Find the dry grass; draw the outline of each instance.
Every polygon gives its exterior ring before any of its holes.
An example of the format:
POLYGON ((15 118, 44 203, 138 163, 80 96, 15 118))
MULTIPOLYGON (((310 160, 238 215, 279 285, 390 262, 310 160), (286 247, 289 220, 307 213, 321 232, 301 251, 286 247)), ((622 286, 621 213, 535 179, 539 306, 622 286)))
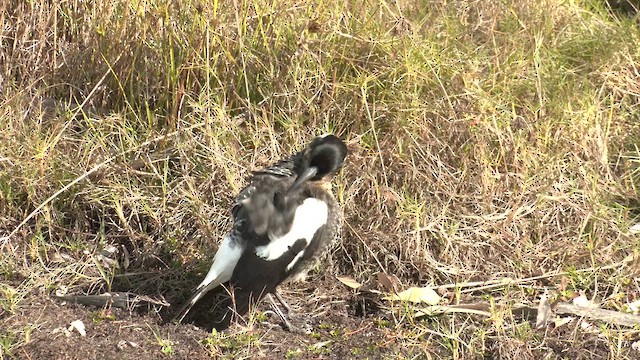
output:
MULTIPOLYGON (((346 169, 336 178, 335 192, 343 205, 347 222, 341 248, 334 254, 327 274, 348 275, 365 282, 380 270, 398 276, 404 284, 440 284, 535 276, 568 270, 562 285, 558 276, 527 286, 502 287, 469 295, 453 294, 453 302, 480 296, 502 304, 536 303, 541 286, 584 293, 617 310, 638 295, 639 238, 628 231, 640 212, 638 195, 640 75, 640 32, 634 20, 612 15, 602 3, 546 0, 534 6, 527 1, 368 2, 349 4, 333 1, 310 4, 295 1, 225 2, 141 0, 118 0, 97 6, 81 1, 56 2, 8 0, 0 6, 0 236, 4 236, 0 266, 0 319, 10 317, 31 299, 65 287, 74 292, 139 291, 178 302, 186 296, 182 289, 198 281, 194 273, 205 271, 222 234, 229 228, 228 204, 250 171, 293 151, 317 133, 335 132, 348 142, 351 152, 346 169), (99 253, 115 245, 116 263, 99 253)), ((526 323, 495 313, 496 319, 482 323, 463 316, 407 324, 408 320, 399 316, 398 339, 415 351, 447 357, 536 358, 574 348, 576 354, 592 340, 576 329, 552 345, 526 323)), ((598 337, 595 357, 625 358, 637 334, 610 327, 598 337)), ((25 345, 24 329, 13 328, 0 331, 0 355, 25 345)))

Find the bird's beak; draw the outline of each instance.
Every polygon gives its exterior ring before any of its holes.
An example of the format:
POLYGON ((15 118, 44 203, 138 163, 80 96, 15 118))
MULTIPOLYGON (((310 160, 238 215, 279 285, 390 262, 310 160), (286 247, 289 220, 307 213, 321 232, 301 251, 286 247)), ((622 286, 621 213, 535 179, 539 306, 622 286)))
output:
POLYGON ((286 193, 289 193, 295 190, 301 186, 307 181, 315 176, 318 172, 318 168, 314 166, 307 168, 303 173, 298 176, 294 182, 289 188, 286 193))

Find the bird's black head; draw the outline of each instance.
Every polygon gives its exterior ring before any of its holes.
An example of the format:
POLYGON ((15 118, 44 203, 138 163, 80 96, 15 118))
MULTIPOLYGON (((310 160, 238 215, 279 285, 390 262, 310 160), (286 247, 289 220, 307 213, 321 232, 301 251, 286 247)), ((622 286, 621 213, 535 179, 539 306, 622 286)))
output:
POLYGON ((305 181, 316 181, 321 180, 327 176, 332 175, 342 167, 348 152, 347 148, 343 141, 331 134, 323 136, 316 137, 302 153, 295 163, 295 172, 298 176, 289 189, 290 192, 301 186, 305 181))

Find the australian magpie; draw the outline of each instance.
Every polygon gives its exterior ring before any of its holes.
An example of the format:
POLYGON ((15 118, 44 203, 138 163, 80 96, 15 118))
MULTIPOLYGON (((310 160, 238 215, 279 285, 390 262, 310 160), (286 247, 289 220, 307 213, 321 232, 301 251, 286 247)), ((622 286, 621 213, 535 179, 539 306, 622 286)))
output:
MULTIPOLYGON (((347 155, 347 146, 333 134, 315 138, 305 149, 269 167, 253 173, 249 183, 236 197, 232 208, 233 228, 223 239, 209 271, 190 299, 185 303, 174 320, 181 322, 195 303, 211 290, 225 284, 230 298, 222 305, 230 308, 221 319, 215 319, 213 326, 219 330, 228 327, 232 312, 241 316, 266 295, 273 293, 286 306, 275 290, 283 281, 304 279, 308 271, 316 265, 339 236, 342 224, 342 217, 339 205, 325 186, 328 179, 341 168, 347 155)), ((285 318, 279 313, 285 323, 290 326, 285 318)))

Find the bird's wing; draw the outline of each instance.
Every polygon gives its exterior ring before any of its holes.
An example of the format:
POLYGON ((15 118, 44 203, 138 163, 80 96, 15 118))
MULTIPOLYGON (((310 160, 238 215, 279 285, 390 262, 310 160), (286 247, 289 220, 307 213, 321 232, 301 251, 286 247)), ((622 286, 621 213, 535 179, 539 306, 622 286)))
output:
POLYGON ((295 171, 295 164, 296 160, 302 156, 302 151, 289 156, 268 167, 253 172, 254 176, 267 175, 272 175, 280 177, 292 177, 296 176, 295 171))
POLYGON ((237 242, 232 234, 228 234, 223 240, 219 249, 216 254, 212 265, 209 271, 190 299, 186 301, 174 319, 176 322, 181 322, 196 302, 211 290, 230 280, 237 263, 241 256, 244 249, 244 245, 237 242))
POLYGON ((289 272, 304 255, 314 239, 316 234, 328 222, 328 207, 327 203, 316 198, 307 198, 296 209, 292 224, 289 232, 279 237, 269 234, 269 244, 255 247, 255 252, 258 257, 268 261, 273 261, 282 257, 301 239, 305 240, 306 245, 286 266, 285 272, 289 272))

